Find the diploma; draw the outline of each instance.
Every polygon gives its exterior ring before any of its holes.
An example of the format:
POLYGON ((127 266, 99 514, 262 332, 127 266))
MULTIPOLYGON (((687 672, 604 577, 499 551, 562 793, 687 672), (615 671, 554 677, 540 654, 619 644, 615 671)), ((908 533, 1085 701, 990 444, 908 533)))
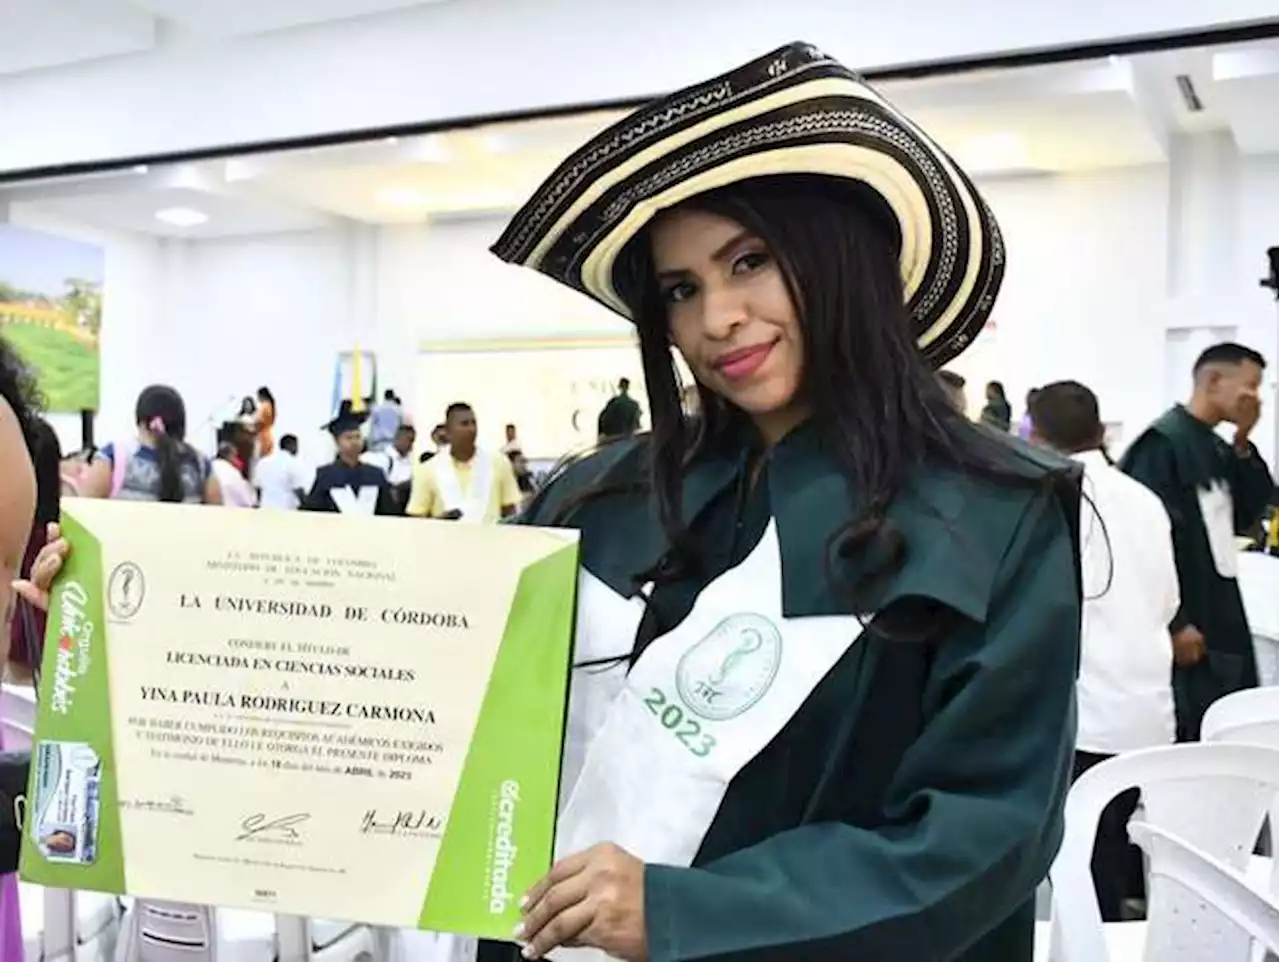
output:
POLYGON ((41 884, 507 939, 519 915, 517 900, 551 865, 577 575, 577 534, 572 531, 72 499, 64 505, 62 527, 72 549, 51 599, 20 866, 22 878, 41 884))

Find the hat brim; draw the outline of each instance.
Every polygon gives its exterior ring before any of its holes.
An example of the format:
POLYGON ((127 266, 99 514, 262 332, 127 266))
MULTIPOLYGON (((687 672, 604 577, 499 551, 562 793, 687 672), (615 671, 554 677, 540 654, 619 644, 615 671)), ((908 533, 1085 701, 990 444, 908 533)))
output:
POLYGON ((1005 251, 996 221, 967 176, 934 141, 854 74, 810 46, 797 43, 727 74, 659 100, 600 133, 567 159, 518 212, 492 251, 505 261, 537 269, 630 319, 631 311, 617 290, 616 269, 623 250, 658 214, 703 193, 741 181, 777 175, 820 175, 857 182, 877 193, 896 220, 901 238, 900 267, 905 301, 917 344, 930 362, 939 367, 965 350, 989 318, 1004 271, 1005 251))

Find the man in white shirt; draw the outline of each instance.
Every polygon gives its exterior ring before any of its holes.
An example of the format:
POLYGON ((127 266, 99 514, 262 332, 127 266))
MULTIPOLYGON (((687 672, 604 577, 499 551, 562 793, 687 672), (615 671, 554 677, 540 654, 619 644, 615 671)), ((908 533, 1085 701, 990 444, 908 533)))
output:
POLYGON ((505 440, 500 450, 502 454, 510 456, 514 453, 522 451, 522 444, 517 436, 517 428, 515 424, 509 423, 505 425, 505 440))
POLYGON ((400 400, 393 390, 388 389, 384 394, 382 402, 375 407, 371 413, 369 424, 368 447, 370 451, 380 452, 393 442, 396 432, 404 422, 404 413, 400 400))
POLYGON ((401 514, 407 505, 415 466, 412 454, 416 439, 416 430, 411 424, 401 424, 397 429, 391 444, 377 451, 370 451, 361 456, 361 460, 382 470, 386 475, 392 490, 391 495, 401 514))
MULTIPOLYGON (((1077 683, 1078 724, 1074 778, 1104 759, 1127 751, 1173 743, 1176 732, 1172 686, 1173 648, 1169 626, 1179 608, 1180 598, 1169 517, 1157 495, 1113 466, 1103 449, 1103 430, 1096 395, 1081 383, 1066 381, 1045 385, 1031 403, 1031 441, 1053 448, 1083 465, 1085 501, 1080 508, 1083 597, 1080 665, 1077 683)), ((1104 921, 1122 921, 1122 903, 1142 881, 1139 851, 1128 843, 1127 823, 1138 800, 1136 790, 1119 797, 1103 812, 1091 865, 1104 921)))
POLYGON ((298 510, 310 483, 307 474, 297 456, 298 441, 295 435, 286 435, 281 438, 275 451, 258 461, 254 471, 254 483, 260 493, 260 508, 279 510, 298 510))

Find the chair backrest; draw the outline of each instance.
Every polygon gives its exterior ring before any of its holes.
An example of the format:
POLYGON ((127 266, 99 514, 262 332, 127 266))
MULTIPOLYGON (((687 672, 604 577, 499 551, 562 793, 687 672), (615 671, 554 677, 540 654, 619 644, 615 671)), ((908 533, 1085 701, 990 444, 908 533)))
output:
POLYGON ((0 728, 3 728, 3 744, 7 750, 27 750, 31 747, 36 711, 35 689, 28 685, 6 684, 0 685, 0 728))
POLYGON ((1136 786, 1141 792, 1146 820, 1181 837, 1239 871, 1244 870, 1266 814, 1280 784, 1280 752, 1257 745, 1200 743, 1157 747, 1116 756, 1090 768, 1072 786, 1066 802, 1064 839, 1050 872, 1053 906, 1050 959, 1072 962, 1109 962, 1090 865, 1099 820, 1104 807, 1119 794, 1136 786))
POLYGON ((1280 687, 1267 687, 1241 690, 1222 697, 1209 706, 1202 719, 1201 737, 1204 741, 1258 744, 1280 749, 1280 687))
POLYGON ((122 962, 215 962, 217 951, 217 934, 214 909, 204 906, 138 898, 134 903, 125 950, 122 954, 122 962))
POLYGON ((1273 638, 1280 638, 1280 600, 1276 592, 1276 582, 1280 572, 1280 560, 1263 553, 1255 552, 1243 552, 1238 555, 1239 567, 1237 582, 1249 625, 1253 634, 1273 638))
POLYGON ((79 940, 78 923, 74 891, 45 887, 42 891, 43 911, 43 927, 40 940, 43 959, 75 958, 79 940))
POLYGON ((1130 838, 1146 852, 1150 866, 1148 889, 1148 932, 1144 958, 1173 962, 1215 962, 1249 958, 1253 939, 1274 952, 1280 949, 1280 907, 1275 899, 1252 888, 1240 873, 1175 835, 1147 822, 1133 821, 1129 827, 1130 838))
MULTIPOLYGON (((1220 698, 1209 707, 1202 720, 1201 737, 1206 741, 1264 745, 1280 749, 1280 688, 1267 687, 1242 690, 1220 698)), ((1269 890, 1274 895, 1280 892, 1280 859, 1275 857, 1280 848, 1280 798, 1275 798, 1269 812, 1269 852, 1272 857, 1269 890)))

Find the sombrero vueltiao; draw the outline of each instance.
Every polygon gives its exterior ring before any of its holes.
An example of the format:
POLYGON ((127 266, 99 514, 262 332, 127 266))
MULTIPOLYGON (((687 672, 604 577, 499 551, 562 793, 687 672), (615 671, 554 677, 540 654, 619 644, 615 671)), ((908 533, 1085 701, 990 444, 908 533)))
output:
POLYGON ((848 69, 808 44, 791 44, 728 73, 651 103, 600 133, 566 159, 523 206, 491 250, 504 261, 533 268, 589 296, 626 318, 631 315, 615 288, 614 268, 621 252, 655 215, 698 194, 749 178, 788 174, 819 174, 861 182, 879 194, 898 221, 902 240, 900 264, 909 316, 922 354, 937 367, 954 358, 971 342, 989 317, 1004 271, 1005 252, 996 221, 967 176, 934 141, 848 69))

